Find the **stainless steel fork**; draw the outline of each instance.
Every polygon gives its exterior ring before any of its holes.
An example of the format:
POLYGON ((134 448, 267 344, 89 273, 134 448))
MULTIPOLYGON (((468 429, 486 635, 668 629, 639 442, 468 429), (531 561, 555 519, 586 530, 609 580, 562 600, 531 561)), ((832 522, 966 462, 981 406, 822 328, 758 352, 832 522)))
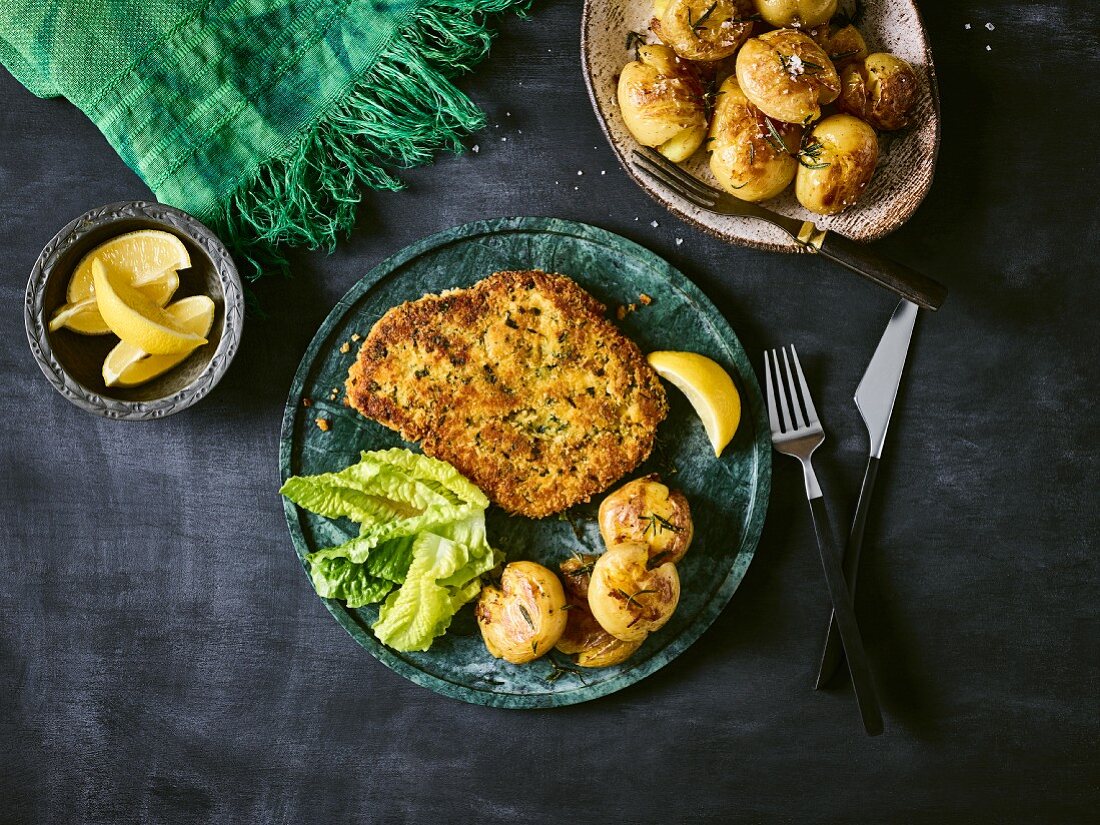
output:
POLYGON ((932 310, 939 309, 946 297, 947 289, 934 279, 878 253, 871 248, 840 235, 819 228, 811 221, 803 221, 773 212, 755 203, 742 200, 700 181, 653 149, 647 147, 633 152, 633 165, 641 172, 665 185, 676 194, 699 208, 720 214, 753 218, 766 221, 780 228, 809 252, 819 253, 850 270, 920 306, 932 310))
POLYGON ((795 457, 801 462, 821 559, 834 611, 836 624, 844 649, 858 706, 868 735, 879 735, 883 729, 883 721, 877 695, 855 616, 850 592, 845 582, 838 545, 828 519, 821 489, 812 466, 811 455, 824 440, 824 431, 813 404, 795 349, 792 344, 789 358, 785 347, 782 351, 783 367, 781 372, 777 352, 765 353, 766 391, 773 445, 778 452, 795 457))

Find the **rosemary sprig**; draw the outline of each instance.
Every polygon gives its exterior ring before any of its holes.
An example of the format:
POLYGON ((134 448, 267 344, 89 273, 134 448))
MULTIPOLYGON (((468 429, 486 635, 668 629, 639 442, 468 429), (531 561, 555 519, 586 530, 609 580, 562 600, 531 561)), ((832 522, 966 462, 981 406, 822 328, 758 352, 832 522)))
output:
POLYGON ((637 600, 637 597, 647 594, 656 593, 657 591, 653 589, 645 589, 639 590, 632 594, 627 594, 624 590, 616 588, 616 592, 619 594, 625 599, 628 606, 632 604, 636 605, 640 607, 644 607, 641 602, 637 600))
POLYGON ((765 138, 775 151, 779 153, 790 153, 783 139, 770 118, 764 117, 768 132, 765 136, 765 138))
POLYGON ((755 162, 755 158, 756 154, 755 147, 754 143, 749 142, 749 165, 752 166, 755 162))
POLYGON ((830 54, 829 59, 834 62, 858 54, 860 50, 858 49, 852 49, 836 54, 830 54))
POLYGON ((822 71, 825 68, 819 64, 798 57, 797 69, 794 61, 795 55, 786 55, 777 51, 777 56, 784 71, 794 77, 804 73, 813 73, 822 71))
POLYGON ((535 630, 535 625, 533 620, 530 614, 524 605, 520 604, 518 608, 522 616, 532 630, 535 630))
POLYGON ((635 54, 635 58, 638 59, 638 50, 641 45, 645 45, 646 41, 646 36, 636 31, 629 31, 626 36, 626 49, 629 51, 633 50, 635 54))
POLYGON ((804 135, 800 149, 796 156, 799 163, 803 166, 810 169, 821 169, 828 168, 831 164, 827 162, 822 162, 820 158, 824 147, 822 143, 818 140, 808 141, 804 135))
POLYGON ((546 682, 553 683, 564 676, 569 675, 574 677, 581 681, 582 684, 587 684, 583 676, 580 671, 574 668, 560 663, 551 657, 547 659, 551 667, 551 672, 544 678, 546 682))
POLYGON ((697 35, 700 30, 715 10, 718 4, 718 0, 715 0, 707 10, 702 14, 698 20, 693 23, 691 21, 691 10, 688 11, 689 23, 693 32, 697 35))
POLYGON ((683 528, 674 524, 667 519, 656 513, 651 513, 641 517, 641 521, 646 522, 646 526, 642 535, 648 535, 651 530, 655 536, 667 529, 671 532, 676 533, 682 532, 683 528))

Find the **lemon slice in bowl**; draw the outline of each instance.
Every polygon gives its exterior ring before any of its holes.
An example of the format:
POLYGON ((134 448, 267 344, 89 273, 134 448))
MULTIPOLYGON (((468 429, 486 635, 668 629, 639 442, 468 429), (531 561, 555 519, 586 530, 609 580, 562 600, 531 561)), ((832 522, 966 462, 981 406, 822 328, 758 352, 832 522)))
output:
POLYGON ((732 379, 722 367, 710 358, 694 353, 670 351, 659 351, 648 354, 647 360, 656 372, 683 392, 700 418, 717 457, 733 438, 740 420, 741 410, 740 398, 732 379))
POLYGON ((158 230, 140 230, 115 237, 96 247, 79 261, 67 287, 66 297, 67 303, 55 313, 48 326, 52 332, 64 327, 81 334, 92 335, 108 334, 111 330, 100 315, 94 296, 94 281, 92 273, 92 260, 99 259, 107 269, 118 272, 125 276, 129 283, 143 292, 160 307, 166 305, 179 285, 178 270, 190 267, 191 263, 185 244, 173 234, 158 230))
POLYGON ((153 355, 168 355, 188 352, 207 342, 204 336, 184 331, 168 313, 140 291, 128 283, 124 274, 108 269, 96 258, 92 263, 94 290, 99 311, 107 325, 122 341, 153 355))
MULTIPOLYGON (((101 370, 107 387, 127 387, 139 385, 156 377, 182 362, 191 353, 189 351, 167 355, 151 355, 130 344, 121 342, 110 351, 101 370)), ((164 310, 183 331, 205 337, 209 332, 213 322, 215 307, 214 302, 207 296, 200 295, 182 299, 171 304, 164 310)))

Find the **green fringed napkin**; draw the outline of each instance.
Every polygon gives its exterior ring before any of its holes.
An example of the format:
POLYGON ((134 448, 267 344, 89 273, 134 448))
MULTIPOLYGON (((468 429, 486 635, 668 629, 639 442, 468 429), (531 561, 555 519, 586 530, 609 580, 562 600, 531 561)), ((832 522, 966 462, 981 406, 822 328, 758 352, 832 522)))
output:
POLYGON ((396 190, 401 185, 392 170, 428 162, 438 149, 460 150, 460 136, 483 125, 483 114, 450 80, 480 61, 489 49, 488 15, 526 6, 529 0, 1 0, 0 5, 0 60, 26 87, 39 96, 65 96, 91 117, 126 163, 147 183, 159 200, 185 210, 214 226, 231 246, 254 262, 280 245, 328 247, 352 224, 361 187, 396 190))

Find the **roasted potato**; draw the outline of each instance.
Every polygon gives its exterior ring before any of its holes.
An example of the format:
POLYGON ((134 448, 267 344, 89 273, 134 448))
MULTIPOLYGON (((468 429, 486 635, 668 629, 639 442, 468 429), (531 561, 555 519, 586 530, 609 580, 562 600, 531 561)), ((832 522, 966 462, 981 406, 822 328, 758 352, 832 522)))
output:
POLYGON ((598 522, 602 538, 608 547, 625 542, 639 543, 646 546, 651 566, 667 562, 678 563, 689 549, 693 536, 693 523, 688 503, 682 492, 669 489, 655 473, 627 483, 603 499, 598 512, 598 522))
POLYGON ((553 572, 538 564, 526 560, 505 565, 499 586, 487 585, 482 589, 475 611, 476 618, 487 648, 493 656, 518 664, 529 662, 550 651, 558 641, 565 629, 568 617, 564 592, 561 583, 553 572))
POLYGON ((891 131, 903 128, 909 124, 911 112, 917 101, 920 86, 916 73, 909 63, 888 53, 873 53, 863 61, 845 67, 842 76, 842 89, 838 104, 840 109, 864 120, 877 129, 891 131))
POLYGON ((655 147, 671 161, 680 162, 691 156, 705 139, 707 124, 703 87, 693 68, 665 45, 642 45, 638 49, 639 59, 626 65, 620 75, 617 94, 619 107, 626 127, 642 145, 655 147))
POLYGON ((791 29, 777 29, 748 40, 739 52, 736 61, 736 75, 741 90, 754 105, 770 117, 790 123, 807 124, 821 117, 821 105, 832 102, 840 93, 840 80, 830 60, 821 47, 805 34, 791 29))
POLYGON ((568 619, 565 631, 558 641, 556 648, 571 657, 572 661, 579 666, 592 668, 609 666, 621 663, 642 645, 641 641, 627 642, 613 636, 603 629, 590 612, 588 604, 588 586, 594 565, 598 557, 593 555, 571 557, 559 566, 565 587, 568 604, 568 619))
POLYGON ((610 546, 594 565, 588 592, 589 607, 597 622, 611 635, 626 642, 641 642, 652 632, 664 625, 672 615, 678 603, 680 590, 679 580, 675 565, 669 562, 650 568, 648 548, 644 544, 628 542, 610 546))
POLYGON ((749 201, 761 201, 776 196, 786 188, 794 178, 798 165, 795 158, 800 142, 803 127, 769 119, 742 93, 735 77, 731 76, 724 81, 718 94, 707 147, 710 152, 710 169, 722 187, 736 197, 749 201))
POLYGON ((764 21, 775 27, 812 27, 828 22, 837 11, 838 0, 755 0, 756 7, 764 21))
POLYGON ((818 43, 828 56, 830 60, 838 71, 845 65, 862 61, 866 58, 868 53, 866 44, 861 34, 855 26, 850 24, 835 30, 830 24, 825 24, 808 32, 814 41, 818 43))
POLYGON ((824 215, 836 214, 853 204, 862 196, 874 172, 878 158, 878 141, 875 132, 868 124, 850 114, 836 114, 821 120, 804 139, 799 159, 800 163, 796 177, 796 197, 807 210, 824 215))
POLYGON ((655 7, 655 15, 650 29, 681 58, 697 61, 715 61, 731 56, 751 36, 755 11, 753 0, 662 0, 655 7))

